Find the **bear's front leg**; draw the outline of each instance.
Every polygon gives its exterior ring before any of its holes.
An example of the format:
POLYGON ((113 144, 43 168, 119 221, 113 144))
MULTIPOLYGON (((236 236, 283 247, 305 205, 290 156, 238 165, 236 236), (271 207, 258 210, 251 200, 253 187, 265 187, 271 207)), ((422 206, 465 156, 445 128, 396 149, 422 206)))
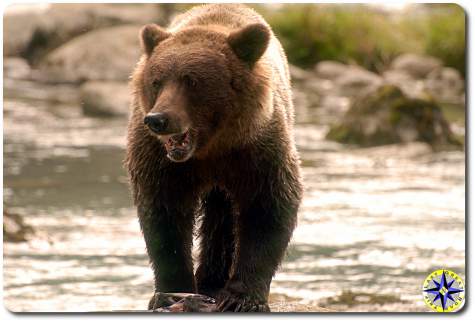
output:
MULTIPOLYGON (((171 203, 167 205, 163 204, 155 204, 149 207, 139 206, 138 208, 139 218, 146 244, 147 250, 154 273, 155 281, 155 293, 159 292, 170 293, 174 292, 179 293, 194 293, 196 288, 194 279, 192 258, 191 254, 193 221, 193 210, 191 206, 187 207, 180 205, 171 203)), ((149 309, 156 309, 155 294, 149 302, 149 309)))
POLYGON ((272 278, 282 259, 296 224, 298 207, 300 202, 302 189, 299 181, 291 182, 287 181, 283 184, 277 181, 277 176, 275 180, 269 180, 268 189, 257 187, 261 192, 253 197, 250 202, 241 199, 240 213, 237 221, 238 234, 236 251, 228 282, 218 297, 218 311, 242 311, 269 312, 269 307, 267 301, 272 278))

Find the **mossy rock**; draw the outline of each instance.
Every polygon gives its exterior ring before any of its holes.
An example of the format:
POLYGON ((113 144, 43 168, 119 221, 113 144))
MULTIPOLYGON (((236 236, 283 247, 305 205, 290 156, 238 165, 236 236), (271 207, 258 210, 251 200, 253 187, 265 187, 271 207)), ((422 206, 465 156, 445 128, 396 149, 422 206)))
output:
POLYGON ((406 142, 421 141, 430 144, 434 150, 447 150, 460 149, 464 146, 452 133, 440 107, 433 101, 429 99, 415 99, 407 97, 399 88, 393 85, 382 85, 372 92, 355 100, 348 111, 340 122, 332 126, 326 137, 330 140, 348 144, 354 144, 366 147, 406 142))

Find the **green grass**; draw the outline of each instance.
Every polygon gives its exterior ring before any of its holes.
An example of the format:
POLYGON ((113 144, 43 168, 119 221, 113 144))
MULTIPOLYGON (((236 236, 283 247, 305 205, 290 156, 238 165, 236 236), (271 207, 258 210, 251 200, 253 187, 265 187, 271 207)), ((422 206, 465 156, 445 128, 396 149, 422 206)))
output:
POLYGON ((456 68, 465 76, 465 13, 460 6, 449 4, 436 4, 414 5, 401 13, 392 14, 366 5, 336 4, 287 4, 277 7, 270 5, 254 5, 255 9, 265 17, 284 46, 290 62, 302 67, 309 67, 322 60, 334 60, 346 63, 356 63, 374 71, 383 71, 395 56, 407 52, 432 55, 441 59, 445 64, 456 68))

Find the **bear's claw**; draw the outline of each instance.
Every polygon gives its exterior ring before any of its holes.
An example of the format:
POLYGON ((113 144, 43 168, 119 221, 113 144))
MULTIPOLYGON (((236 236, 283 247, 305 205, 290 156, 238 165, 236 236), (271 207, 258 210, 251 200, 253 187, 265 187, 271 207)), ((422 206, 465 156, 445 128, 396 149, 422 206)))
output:
POLYGON ((227 292, 221 295, 220 299, 217 306, 217 311, 222 312, 270 312, 270 309, 267 303, 254 299, 248 296, 238 295, 227 292))

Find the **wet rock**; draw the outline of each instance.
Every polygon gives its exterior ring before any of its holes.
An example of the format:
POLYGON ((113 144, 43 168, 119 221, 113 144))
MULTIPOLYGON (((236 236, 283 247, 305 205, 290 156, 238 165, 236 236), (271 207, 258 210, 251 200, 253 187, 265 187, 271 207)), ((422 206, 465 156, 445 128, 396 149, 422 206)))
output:
POLYGON ((454 136, 439 106, 433 101, 409 98, 397 86, 383 85, 372 92, 355 100, 348 111, 338 123, 332 126, 326 137, 331 140, 342 143, 355 144, 366 147, 405 142, 421 141, 429 143, 434 150, 451 149, 461 149, 462 145, 454 136))
POLYGON ((391 69, 404 72, 408 74, 414 78, 419 79, 425 78, 428 74, 437 69, 442 67, 442 62, 436 58, 428 56, 412 54, 402 54, 393 60, 391 64, 391 69))
POLYGON ((464 104, 464 82, 459 72, 455 68, 444 67, 432 71, 427 77, 425 81, 425 87, 430 94, 438 101, 446 103, 459 104, 464 104))
POLYGON ((140 47, 138 34, 141 26, 135 25, 127 25, 125 26, 114 27, 97 30, 78 37, 72 40, 51 52, 40 66, 40 69, 44 77, 44 81, 51 82, 64 82, 79 83, 92 80, 123 81, 127 80, 140 56, 140 47))
POLYGON ((27 241, 34 231, 32 227, 24 223, 23 218, 19 215, 10 213, 4 210, 3 215, 3 242, 13 242, 15 243, 27 241))
POLYGON ((335 83, 337 90, 338 94, 342 96, 355 97, 363 95, 368 92, 372 91, 380 85, 381 85, 383 81, 381 77, 374 73, 357 66, 350 66, 343 74, 336 78, 335 83))
POLYGON ((130 97, 131 97, 128 84, 123 82, 107 82, 91 81, 84 84, 80 87, 80 103, 84 114, 92 116, 126 116, 128 113, 130 102, 130 97))
POLYGON ((339 62, 333 61, 321 61, 314 67, 317 77, 324 79, 331 80, 335 80, 340 77, 348 70, 349 66, 339 62))
POLYGON ((35 6, 27 12, 14 13, 5 15, 5 29, 4 34, 7 40, 5 48, 7 55, 20 55, 27 58, 31 62, 36 62, 48 52, 77 36, 99 28, 128 24, 144 24, 152 22, 160 23, 164 21, 164 14, 160 7, 154 4, 143 4, 139 5, 129 4, 81 4, 53 4, 41 7, 35 6))

